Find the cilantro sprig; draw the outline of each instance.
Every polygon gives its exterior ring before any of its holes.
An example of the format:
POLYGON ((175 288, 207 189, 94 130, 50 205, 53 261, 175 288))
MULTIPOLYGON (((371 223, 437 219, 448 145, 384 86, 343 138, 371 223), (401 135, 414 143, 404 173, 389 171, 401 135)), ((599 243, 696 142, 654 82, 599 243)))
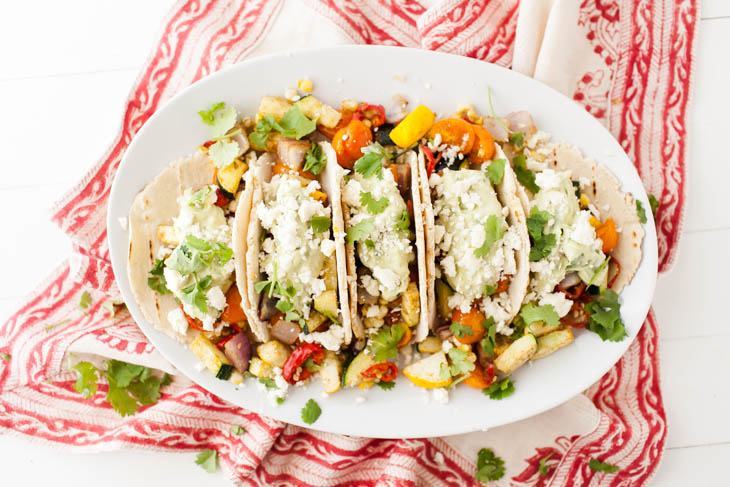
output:
POLYGON ((616 342, 621 341, 627 336, 626 330, 620 314, 620 305, 618 301, 618 294, 614 291, 610 289, 603 289, 595 300, 585 305, 585 310, 589 315, 589 320, 587 325, 587 329, 597 334, 605 341, 612 341, 616 342))
POLYGON ((450 326, 450 331, 458 338, 464 338, 468 336, 472 336, 473 332, 472 328, 461 323, 453 320, 450 326))
POLYGON ((522 132, 513 132, 515 133, 511 133, 508 137, 508 142, 516 147, 516 148, 521 149, 524 145, 524 133, 522 132))
POLYGON ((235 161, 241 151, 239 144, 235 141, 222 139, 215 142, 208 149, 208 155, 216 167, 219 169, 225 168, 235 161))
POLYGON ((249 138, 254 147, 261 149, 265 148, 269 137, 272 131, 276 131, 286 137, 298 140, 311 133, 316 129, 316 123, 305 116, 299 107, 293 105, 278 122, 272 115, 266 115, 259 120, 249 138))
POLYGON ((490 358, 494 356, 494 351, 496 344, 496 324, 492 317, 487 317, 483 323, 483 327, 486 331, 485 335, 480 341, 480 345, 482 349, 486 356, 490 358))
POLYGON ((319 175, 325 168, 327 160, 321 146, 314 142, 310 147, 305 156, 304 171, 308 171, 315 175, 319 175))
POLYGON ((459 348, 455 347, 448 350, 447 354, 450 362, 449 369, 451 377, 456 377, 468 374, 475 369, 475 364, 473 360, 470 360, 470 353, 459 348))
POLYGON ((195 463, 208 473, 213 473, 217 471, 218 467, 218 455, 216 450, 209 449, 205 449, 200 452, 196 457, 195 463))
POLYGON ((495 382, 487 388, 483 389, 483 393, 493 400, 501 400, 512 395, 515 391, 515 387, 514 384, 509 377, 500 380, 495 382))
POLYGON ((637 199, 635 201, 636 206, 636 210, 639 221, 643 224, 647 222, 647 218, 645 210, 641 201, 637 199))
POLYGON ((201 110, 198 113, 203 123, 209 126, 210 135, 214 138, 218 138, 224 136, 229 130, 235 126, 237 118, 237 113, 234 107, 226 105, 224 102, 216 102, 207 110, 201 110))
POLYGON ((532 323, 540 321, 544 322, 547 326, 554 326, 559 324, 560 318, 553 306, 549 304, 543 305, 537 305, 533 303, 526 303, 519 312, 519 316, 524 320, 525 325, 529 325, 532 323))
POLYGON ((539 190, 539 186, 535 183, 535 174, 526 167, 526 159, 523 154, 519 154, 514 157, 512 162, 516 177, 521 184, 535 195, 539 190))
POLYGON ((399 217, 395 224, 395 228, 402 231, 406 231, 410 229, 411 223, 409 214, 407 210, 404 210, 399 216, 399 217))
POLYGON ((496 159, 491 161, 486 170, 488 178, 493 185, 499 185, 503 178, 505 169, 506 161, 503 159, 496 159))
POLYGON ((530 254, 529 257, 532 262, 538 261, 548 256, 556 244, 556 235, 543 232, 545 227, 551 216, 548 212, 539 210, 536 206, 531 211, 527 219, 527 227, 531 242, 530 254))
POLYGON ((376 142, 367 146, 363 149, 364 153, 354 164, 354 171, 367 178, 371 177, 375 174, 378 178, 382 178, 383 161, 389 158, 389 156, 382 145, 376 142))
POLYGON ((148 287, 160 294, 169 294, 170 292, 167 287, 164 275, 164 259, 157 259, 154 263, 152 268, 149 272, 147 281, 148 287))
POLYGON ((382 362, 391 359, 397 358, 397 345, 405 333, 403 327, 398 324, 382 327, 376 334, 371 337, 369 344, 369 350, 376 362, 382 362))
POLYGON ((655 217, 659 206, 659 201, 656 196, 650 193, 648 195, 649 202, 651 209, 652 213, 655 217))
POLYGON ((370 218, 361 221, 347 229, 346 236, 347 242, 351 244, 357 241, 364 240, 375 230, 374 219, 370 218))
POLYGON ((81 394, 84 398, 88 398, 94 396, 98 389, 98 373, 96 367, 91 363, 87 361, 81 361, 71 368, 77 373, 77 378, 74 384, 74 389, 81 394))
POLYGON ((496 481, 502 478, 505 473, 504 461, 499 457, 490 449, 486 448, 483 448, 478 451, 475 479, 480 482, 485 484, 491 481, 496 481))
POLYGON ((183 275, 188 275, 196 273, 205 269, 214 263, 220 266, 224 265, 233 257, 233 252, 231 248, 224 244, 219 242, 210 242, 191 235, 187 235, 183 243, 176 248, 166 262, 167 266, 183 275))
POLYGON ((310 425, 317 421, 320 416, 322 411, 319 405, 313 399, 309 399, 301 411, 301 417, 302 421, 309 425, 310 425))
POLYGON ((602 462, 592 457, 589 462, 589 467, 592 471, 597 472, 610 473, 614 473, 620 470, 618 466, 602 462))
POLYGON ((501 239, 504 233, 504 229, 503 222, 495 215, 490 215, 485 223, 484 227, 485 237, 482 245, 473 252, 476 257, 484 257, 489 253, 493 245, 500 239, 501 239))
POLYGON ((309 224, 312 229, 314 233, 323 233, 329 230, 331 226, 331 221, 330 217, 326 216, 313 216, 310 220, 309 224))
POLYGON ((360 202, 367 210, 370 214, 375 215, 382 213, 387 207, 389 203, 387 197, 382 197, 377 199, 369 192, 361 192, 359 198, 360 202))

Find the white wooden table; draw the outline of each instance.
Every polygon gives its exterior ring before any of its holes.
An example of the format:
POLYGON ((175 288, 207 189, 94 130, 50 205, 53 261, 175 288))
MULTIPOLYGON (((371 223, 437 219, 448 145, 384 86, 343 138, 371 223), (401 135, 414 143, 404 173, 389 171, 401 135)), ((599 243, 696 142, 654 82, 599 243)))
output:
MULTIPOLYGON (((0 12, 0 210, 3 231, 0 240, 0 320, 4 320, 26 293, 70 252, 66 237, 48 221, 48 208, 102 154, 118 129, 123 103, 160 30, 162 19, 173 0, 92 0, 17 2, 3 1, 0 12)), ((725 474, 730 453, 730 388, 725 374, 730 370, 730 353, 724 350, 730 331, 726 310, 730 239, 730 170, 726 143, 730 129, 730 55, 730 0, 703 0, 690 119, 689 197, 680 254, 674 269, 660 278, 654 304, 661 328, 661 376, 669 425, 666 454, 655 480, 656 485, 715 485, 725 474)), ((77 454, 10 436, 0 436, 0 485, 52 483, 57 486, 116 485, 154 485, 157 481, 191 486, 202 482, 227 485, 222 474, 208 475, 194 464, 194 453, 170 454, 129 451, 89 455, 77 454)))

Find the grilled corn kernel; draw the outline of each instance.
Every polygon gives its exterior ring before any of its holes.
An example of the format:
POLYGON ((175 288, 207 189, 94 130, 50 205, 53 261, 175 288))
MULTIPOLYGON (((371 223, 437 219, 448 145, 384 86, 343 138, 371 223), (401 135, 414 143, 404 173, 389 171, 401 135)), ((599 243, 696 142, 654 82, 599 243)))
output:
POLYGON ((311 93, 313 90, 313 83, 311 80, 307 79, 300 79, 297 83, 297 88, 301 91, 307 93, 311 93))

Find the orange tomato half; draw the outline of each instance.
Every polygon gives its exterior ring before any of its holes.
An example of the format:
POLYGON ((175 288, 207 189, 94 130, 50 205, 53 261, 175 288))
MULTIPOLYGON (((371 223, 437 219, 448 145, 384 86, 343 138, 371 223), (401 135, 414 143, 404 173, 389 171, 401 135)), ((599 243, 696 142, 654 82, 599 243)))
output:
POLYGON ((363 156, 361 149, 372 142, 372 133, 369 127, 359 120, 353 119, 346 126, 338 130, 334 136, 332 141, 332 145, 337 155, 338 162, 343 168, 351 169, 356 160, 363 156))
POLYGON ((221 320, 230 323, 240 323, 246 321, 246 316, 242 309, 241 304, 242 299, 236 285, 234 283, 229 289, 226 294, 226 307, 221 315, 221 320))
POLYGON ((461 154, 469 154, 475 143, 476 137, 473 125, 460 118, 448 118, 437 121, 431 128, 429 132, 429 138, 434 138, 438 133, 443 144, 459 146, 461 154))
POLYGON ((473 129, 476 137, 476 141, 469 154, 471 162, 479 164, 489 161, 494 157, 495 151, 495 145, 494 140, 490 132, 482 126, 477 125, 473 125, 473 129))
POLYGON ((602 241, 603 245, 602 249, 604 253, 609 253, 617 247, 619 237, 613 218, 607 218, 596 230, 596 234, 602 241))

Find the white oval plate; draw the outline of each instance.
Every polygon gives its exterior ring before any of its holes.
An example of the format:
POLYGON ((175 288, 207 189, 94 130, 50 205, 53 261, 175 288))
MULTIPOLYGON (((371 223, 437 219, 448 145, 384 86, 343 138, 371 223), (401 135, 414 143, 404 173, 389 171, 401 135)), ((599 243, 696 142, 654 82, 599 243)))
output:
POLYGON ((404 94, 413 106, 422 102, 441 114, 453 113, 460 104, 473 103, 481 113, 488 113, 488 91, 491 87, 496 113, 503 114, 516 110, 529 110, 541 129, 552 134, 555 140, 572 143, 593 159, 608 166, 628 190, 649 209, 646 192, 632 164, 613 136, 593 117, 568 98, 541 83, 501 67, 468 58, 422 50, 367 46, 343 46, 331 48, 299 51, 253 59, 211 75, 178 94, 148 120, 131 143, 120 166, 111 191, 107 223, 109 243, 115 277, 132 316, 161 354, 186 376, 218 396, 247 409, 289 423, 301 425, 300 409, 312 397, 322 406, 322 415, 311 428, 355 436, 390 438, 433 437, 469 432, 510 423, 548 410, 583 392, 615 364, 636 336, 648 312, 655 286, 657 263, 657 244, 653 219, 646 224, 642 263, 632 282, 622 293, 622 313, 629 336, 620 343, 602 342, 595 333, 578 332, 574 344, 513 374, 517 392, 503 401, 490 400, 480 392, 462 386, 450 392, 450 403, 443 405, 427 399, 430 395, 401 377, 393 390, 343 390, 325 399, 319 383, 291 389, 289 397, 282 406, 274 406, 252 380, 238 387, 196 369, 197 359, 185 347, 154 328, 142 315, 129 288, 126 266, 128 248, 127 233, 119 224, 119 217, 126 217, 135 195, 170 162, 193 151, 208 135, 196 112, 220 100, 235 106, 241 114, 254 115, 262 95, 281 95, 300 78, 309 77, 314 81, 316 96, 335 106, 346 97, 390 106, 393 95, 404 94), (363 395, 367 402, 355 401, 363 395))

